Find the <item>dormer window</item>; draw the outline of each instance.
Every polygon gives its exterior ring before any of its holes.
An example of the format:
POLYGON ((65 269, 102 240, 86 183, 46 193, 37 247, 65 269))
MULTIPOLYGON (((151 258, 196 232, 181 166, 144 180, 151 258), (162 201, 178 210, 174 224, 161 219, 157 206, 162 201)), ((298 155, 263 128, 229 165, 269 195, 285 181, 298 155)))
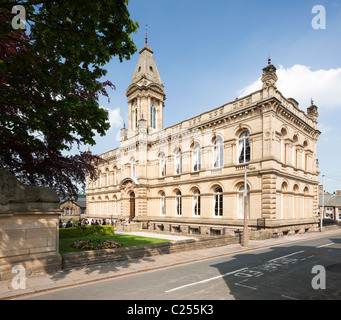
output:
POLYGON ((153 71, 153 67, 151 65, 149 68, 152 73, 153 71))
POLYGON ((138 72, 142 71, 141 70, 141 67, 139 65, 138 72))

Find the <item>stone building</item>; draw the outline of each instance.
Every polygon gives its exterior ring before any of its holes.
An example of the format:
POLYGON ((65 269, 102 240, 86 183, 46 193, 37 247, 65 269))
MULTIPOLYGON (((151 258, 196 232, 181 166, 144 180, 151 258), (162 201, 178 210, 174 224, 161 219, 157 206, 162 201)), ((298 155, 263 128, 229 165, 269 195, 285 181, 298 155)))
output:
POLYGON ((79 220, 85 218, 86 208, 86 199, 84 198, 80 198, 77 200, 67 199, 62 201, 60 204, 61 214, 60 219, 63 220, 79 220))
POLYGON ((305 113, 294 99, 284 97, 276 86, 277 79, 276 68, 269 58, 268 65, 263 69, 262 86, 260 90, 167 128, 163 128, 163 112, 166 95, 154 58, 152 49, 147 44, 142 48, 131 83, 126 92, 129 109, 129 126, 121 129, 121 146, 100 156, 108 161, 99 167, 100 175, 97 181, 87 181, 87 218, 112 218, 122 221, 130 220, 138 228, 171 232, 218 235, 243 227, 244 209, 244 173, 247 166, 247 204, 248 224, 250 228, 266 228, 277 234, 283 234, 315 230, 318 222, 318 163, 316 157, 316 145, 320 133, 317 129, 318 109, 312 102, 305 113))
POLYGON ((323 195, 323 186, 319 185, 319 206, 318 213, 323 212, 323 219, 328 219, 332 221, 336 221, 337 223, 341 224, 341 190, 338 190, 332 194, 326 192, 325 191, 323 195))

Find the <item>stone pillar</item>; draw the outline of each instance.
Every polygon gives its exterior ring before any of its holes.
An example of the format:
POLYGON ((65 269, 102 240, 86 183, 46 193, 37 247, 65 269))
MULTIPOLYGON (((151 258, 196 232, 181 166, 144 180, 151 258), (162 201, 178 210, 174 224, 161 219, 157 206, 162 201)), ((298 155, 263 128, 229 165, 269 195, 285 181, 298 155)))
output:
POLYGON ((47 188, 43 188, 27 186, 20 184, 14 176, 1 169, 0 170, 0 280, 12 279, 16 274, 11 272, 13 267, 18 266, 25 269, 25 276, 38 272, 43 272, 61 269, 62 260, 59 251, 59 218, 61 211, 59 205, 59 197, 55 192, 47 188))

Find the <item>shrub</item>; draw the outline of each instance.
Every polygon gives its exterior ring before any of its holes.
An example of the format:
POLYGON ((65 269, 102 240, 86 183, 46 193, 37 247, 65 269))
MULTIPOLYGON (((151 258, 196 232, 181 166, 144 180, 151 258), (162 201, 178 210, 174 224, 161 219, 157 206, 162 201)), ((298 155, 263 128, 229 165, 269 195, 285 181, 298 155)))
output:
POLYGON ((105 235, 111 236, 115 234, 114 231, 114 227, 112 226, 101 225, 98 225, 94 226, 85 226, 77 227, 65 228, 59 229, 59 239, 74 238, 93 236, 107 236, 105 235))

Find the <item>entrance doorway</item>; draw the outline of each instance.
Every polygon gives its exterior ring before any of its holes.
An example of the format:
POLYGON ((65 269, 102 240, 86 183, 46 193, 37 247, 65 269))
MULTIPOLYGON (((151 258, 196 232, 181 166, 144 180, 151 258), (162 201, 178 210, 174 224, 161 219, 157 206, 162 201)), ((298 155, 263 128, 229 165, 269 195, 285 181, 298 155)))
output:
POLYGON ((135 193, 133 192, 131 192, 130 197, 130 221, 132 222, 134 220, 135 216, 135 193))

